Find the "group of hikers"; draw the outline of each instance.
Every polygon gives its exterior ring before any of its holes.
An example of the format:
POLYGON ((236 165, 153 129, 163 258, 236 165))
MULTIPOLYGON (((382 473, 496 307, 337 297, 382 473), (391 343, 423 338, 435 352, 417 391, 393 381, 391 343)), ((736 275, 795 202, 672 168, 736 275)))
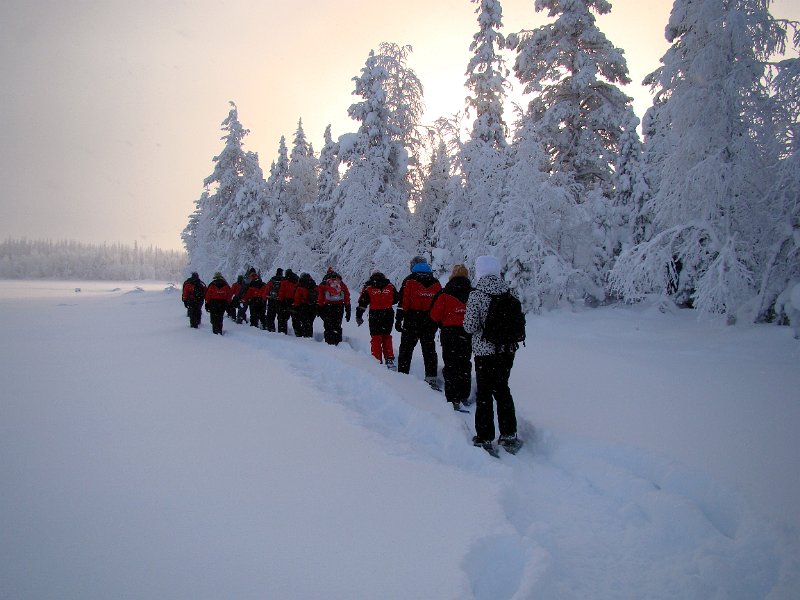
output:
MULTIPOLYGON (((445 398, 457 411, 466 412, 465 406, 469 405, 472 380, 472 358, 474 354, 476 383, 474 444, 492 452, 495 436, 494 403, 497 403, 498 444, 513 453, 520 447, 514 403, 508 383, 519 341, 524 340, 524 321, 519 304, 500 275, 500 262, 493 256, 478 256, 475 266, 475 287, 470 280, 468 267, 456 264, 443 288, 425 258, 418 255, 411 260, 410 271, 398 290, 382 272, 376 270, 365 283, 358 298, 355 314, 355 322, 360 328, 367 312, 372 355, 389 369, 409 374, 414 350, 419 342, 422 352, 426 382, 434 389, 441 390, 438 383, 438 358, 434 335, 440 330, 445 398), (496 308, 495 298, 509 298, 516 304, 522 330, 521 335, 510 340, 497 336, 495 329, 501 329, 513 320, 496 308), (392 326, 401 336, 396 364, 392 338, 392 326)), ((275 274, 266 284, 253 267, 230 286, 219 271, 206 286, 195 271, 183 284, 182 298, 192 327, 197 329, 201 322, 203 304, 209 314, 214 334, 222 334, 225 313, 239 324, 248 320, 251 326, 287 334, 290 320, 296 337, 313 337, 313 321, 319 316, 323 322, 325 343, 336 345, 343 341, 342 321, 351 319, 351 293, 339 274, 330 266, 319 285, 308 272, 298 276, 290 269, 277 269, 275 274)))

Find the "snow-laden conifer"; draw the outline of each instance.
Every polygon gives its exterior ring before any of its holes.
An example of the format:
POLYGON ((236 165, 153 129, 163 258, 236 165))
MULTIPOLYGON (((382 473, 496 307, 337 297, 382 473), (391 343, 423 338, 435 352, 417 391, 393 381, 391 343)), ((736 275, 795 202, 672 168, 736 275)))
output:
POLYGON ((525 87, 526 92, 534 95, 523 118, 535 128, 531 131, 543 141, 548 158, 548 169, 554 177, 549 182, 563 190, 558 196, 567 203, 557 212, 565 217, 560 258, 585 275, 586 288, 581 293, 589 299, 603 300, 606 273, 620 239, 620 214, 614 209, 618 185, 630 186, 628 174, 620 184, 615 170, 621 150, 627 143, 627 152, 635 151, 633 141, 637 123, 630 100, 618 87, 630 82, 623 51, 615 47, 597 27, 595 14, 607 14, 612 6, 605 0, 536 0, 536 11, 545 11, 556 20, 536 29, 509 36, 508 45, 517 51, 514 72, 525 87))
POLYGON ((317 183, 318 161, 303 129, 301 120, 298 125, 286 168, 286 177, 277 232, 278 240, 278 249, 274 267, 291 268, 297 272, 318 270, 319 257, 312 254, 313 239, 312 224, 312 210, 318 194, 317 183))
POLYGON ((422 190, 421 202, 416 208, 414 218, 421 242, 418 250, 421 254, 431 257, 434 270, 441 274, 450 269, 453 265, 441 261, 433 241, 436 237, 435 225, 444 209, 457 197, 459 192, 457 179, 452 175, 452 161, 448 154, 446 143, 441 139, 432 153, 427 175, 422 190))
POLYGON ((363 98, 348 109, 349 116, 360 123, 358 131, 341 137, 339 141, 340 157, 349 166, 334 196, 334 202, 337 206, 330 246, 330 263, 360 282, 365 281, 373 269, 379 269, 394 279, 406 274, 405 268, 413 250, 413 236, 410 221, 407 147, 413 143, 422 109, 422 86, 414 73, 406 64, 409 48, 383 42, 378 53, 371 51, 360 76, 356 77, 354 94, 363 98))
POLYGON ((330 124, 324 131, 324 143, 319 156, 319 164, 317 184, 317 199, 314 205, 311 215, 312 252, 322 261, 327 261, 330 237, 333 229, 333 220, 335 213, 334 195, 340 181, 338 149, 337 143, 333 141, 330 124))
POLYGON ((508 164, 507 128, 503 116, 508 74, 500 49, 506 40, 499 30, 502 26, 502 10, 499 0, 471 0, 479 6, 475 10, 479 27, 469 48, 472 54, 467 66, 465 87, 471 92, 466 100, 468 112, 474 119, 469 138, 460 148, 457 157, 457 170, 462 178, 463 192, 452 199, 440 214, 435 227, 437 235, 432 244, 434 253, 443 261, 471 263, 486 250, 487 226, 491 219, 490 207, 499 197, 508 164))
POLYGON ((777 157, 774 144, 765 143, 764 135, 770 96, 767 61, 784 47, 786 29, 768 13, 769 0, 675 0, 666 34, 672 45, 662 59, 662 66, 645 79, 657 94, 645 121, 645 148, 647 169, 655 170, 653 195, 642 211, 652 222, 649 238, 622 254, 611 275, 612 285, 630 300, 652 293, 664 294, 707 313, 723 313, 732 321, 741 316, 752 319, 757 317, 756 290, 764 269, 765 247, 777 207, 768 205, 766 191, 774 180, 777 157))
POLYGON ((237 106, 232 101, 228 117, 222 122, 221 129, 227 133, 221 139, 225 141, 225 146, 218 156, 214 157, 214 170, 204 181, 205 190, 196 203, 196 209, 183 233, 183 237, 189 256, 189 268, 198 272, 207 277, 215 271, 224 269, 227 265, 230 242, 238 225, 234 202, 244 183, 244 177, 247 170, 248 158, 242 147, 243 138, 250 132, 239 123, 237 106))

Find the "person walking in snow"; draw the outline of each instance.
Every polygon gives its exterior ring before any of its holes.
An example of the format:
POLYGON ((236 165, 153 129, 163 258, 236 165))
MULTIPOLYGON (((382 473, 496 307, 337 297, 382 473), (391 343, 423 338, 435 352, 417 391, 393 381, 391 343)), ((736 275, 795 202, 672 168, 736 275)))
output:
POLYGON ((255 268, 251 268, 248 272, 249 281, 246 292, 242 299, 247 305, 250 311, 250 325, 264 329, 266 325, 265 319, 266 301, 266 286, 255 268))
POLYGON ((495 437, 494 410, 494 403, 497 403, 497 417, 500 433, 499 444, 515 450, 518 446, 517 433, 517 423, 513 398, 508 383, 515 356, 516 344, 510 347, 497 347, 483 338, 483 333, 492 297, 509 292, 509 286, 501 279, 499 262, 495 256, 481 256, 476 259, 475 274, 477 282, 474 290, 470 292, 467 302, 463 325, 465 331, 472 335, 472 347, 475 358, 476 386, 475 435, 472 442, 477 446, 490 447, 495 437))
POLYGON ((283 333, 288 335, 288 324, 290 316, 290 310, 294 301, 295 292, 298 281, 298 277, 291 269, 287 269, 279 287, 277 301, 278 301, 277 316, 277 329, 279 333, 283 333))
POLYGON ((467 300, 472 289, 467 268, 462 263, 454 266, 449 280, 442 291, 435 297, 430 313, 431 318, 440 329, 440 338, 442 350, 444 387, 445 399, 453 405, 454 410, 462 410, 462 404, 466 404, 470 395, 472 378, 472 346, 471 335, 465 332, 463 325, 467 300))
POLYGON ((199 328, 202 318, 202 309, 206 291, 206 286, 199 277, 198 272, 192 272, 190 277, 184 281, 182 289, 182 301, 187 310, 187 315, 189 318, 191 328, 199 328))
POLYGON ((323 322, 325 342, 331 345, 338 345, 342 340, 343 335, 342 326, 343 317, 349 323, 351 316, 351 303, 349 290, 339 274, 330 266, 317 289, 317 301, 318 313, 323 322))
POLYGON ((413 351, 419 341, 421 347, 425 369, 425 380, 433 389, 440 390, 437 379, 438 363, 435 341, 436 324, 430 319, 430 310, 434 297, 443 288, 434 276, 431 268, 424 257, 416 256, 411 261, 410 266, 411 274, 404 279, 400 291, 395 327, 401 334, 398 362, 398 372, 409 374, 413 351))
POLYGON ((223 335, 223 325, 225 312, 231 304, 233 294, 230 287, 220 272, 216 272, 206 290, 205 299, 205 306, 210 315, 213 333, 223 335))
POLYGON ((379 271, 375 271, 364 285, 358 300, 355 319, 358 327, 364 323, 363 315, 369 308, 369 330, 371 338, 371 353, 380 362, 385 363, 386 367, 392 370, 396 369, 391 333, 395 315, 393 307, 399 300, 399 295, 392 283, 379 271))
POLYGON ((275 275, 266 284, 267 303, 266 322, 266 327, 268 331, 273 332, 277 331, 275 323, 279 307, 278 296, 281 284, 284 278, 283 272, 283 268, 277 268, 275 275))
POLYGON ((293 328, 296 337, 300 337, 313 338, 313 323, 317 313, 317 289, 316 282, 310 274, 304 272, 300 276, 296 287, 291 310, 293 328))
POLYGON ((238 319, 238 311, 240 310, 241 302, 241 298, 245 290, 244 281, 244 276, 239 275, 236 282, 229 287, 231 287, 232 299, 227 309, 227 315, 238 323, 242 323, 236 319, 238 319))

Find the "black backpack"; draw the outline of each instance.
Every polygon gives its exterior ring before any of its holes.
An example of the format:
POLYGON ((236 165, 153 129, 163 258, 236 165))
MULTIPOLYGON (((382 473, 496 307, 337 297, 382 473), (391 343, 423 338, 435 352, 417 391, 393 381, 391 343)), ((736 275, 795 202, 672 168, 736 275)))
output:
POLYGON ((521 303, 509 290, 508 291, 498 295, 492 295, 483 328, 482 336, 484 340, 494 345, 500 350, 516 350, 519 343, 524 343, 526 336, 525 328, 526 322, 521 303))

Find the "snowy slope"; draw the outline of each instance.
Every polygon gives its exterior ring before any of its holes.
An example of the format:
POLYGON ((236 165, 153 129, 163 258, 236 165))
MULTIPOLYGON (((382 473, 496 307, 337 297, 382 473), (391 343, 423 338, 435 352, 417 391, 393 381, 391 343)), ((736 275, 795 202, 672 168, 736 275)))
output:
POLYGON ((784 327, 727 328, 696 322, 690 314, 628 308, 530 317, 527 347, 518 354, 511 382, 527 447, 516 457, 504 454, 499 461, 468 445, 471 418, 455 413, 422 382, 421 358, 416 354, 410 377, 388 372, 369 357, 367 328, 346 324, 350 343, 337 348, 226 323, 227 336, 212 336, 206 319, 200 331, 190 329, 177 293, 164 291, 164 286, 98 283, 0 282, 1 367, 0 449, 0 598, 566 598, 794 598, 800 596, 798 442, 800 346, 784 327))

